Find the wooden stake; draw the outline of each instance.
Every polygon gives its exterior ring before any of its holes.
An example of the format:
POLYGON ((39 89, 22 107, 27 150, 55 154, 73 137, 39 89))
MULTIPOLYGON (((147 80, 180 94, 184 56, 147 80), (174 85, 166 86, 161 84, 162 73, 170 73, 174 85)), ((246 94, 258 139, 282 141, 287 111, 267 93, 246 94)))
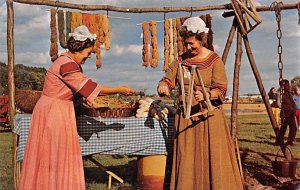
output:
POLYGON ((245 182, 243 174, 242 164, 240 154, 238 142, 238 140, 237 138, 235 142, 236 152, 237 150, 238 163, 241 177, 244 188, 245 189, 246 189, 245 186, 245 182))

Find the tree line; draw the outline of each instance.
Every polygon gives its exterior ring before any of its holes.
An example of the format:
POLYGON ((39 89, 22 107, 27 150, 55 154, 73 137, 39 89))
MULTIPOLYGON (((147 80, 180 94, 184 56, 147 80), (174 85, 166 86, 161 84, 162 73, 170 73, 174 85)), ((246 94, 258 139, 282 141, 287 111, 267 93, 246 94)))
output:
MULTIPOLYGON (((22 64, 16 64, 14 68, 15 70, 15 85, 16 89, 40 90, 43 90, 44 78, 47 71, 45 68, 37 67, 32 67, 26 66, 22 64)), ((8 66, 4 62, 0 62, 0 94, 8 94, 8 66)))

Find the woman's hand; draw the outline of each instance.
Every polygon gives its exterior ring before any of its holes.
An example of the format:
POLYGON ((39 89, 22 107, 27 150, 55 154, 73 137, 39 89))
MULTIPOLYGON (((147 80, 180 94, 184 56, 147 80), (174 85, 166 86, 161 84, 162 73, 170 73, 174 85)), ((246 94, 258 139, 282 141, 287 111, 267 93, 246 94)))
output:
POLYGON ((161 81, 160 81, 157 88, 157 91, 159 95, 163 95, 170 96, 170 91, 169 87, 165 82, 161 81))
MULTIPOLYGON (((195 91, 194 95, 196 100, 199 102, 203 101, 204 99, 205 101, 204 97, 204 93, 203 95, 202 91, 198 90, 196 91, 195 91)), ((206 92, 206 95, 209 99, 210 97, 210 93, 206 92)))
POLYGON ((136 92, 135 91, 133 88, 126 86, 119 86, 118 88, 118 92, 121 94, 126 95, 130 95, 136 92))

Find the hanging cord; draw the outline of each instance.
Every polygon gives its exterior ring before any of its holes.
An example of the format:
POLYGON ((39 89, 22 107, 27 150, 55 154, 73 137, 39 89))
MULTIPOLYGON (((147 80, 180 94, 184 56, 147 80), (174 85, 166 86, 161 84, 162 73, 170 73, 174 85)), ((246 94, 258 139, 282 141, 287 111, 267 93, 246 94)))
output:
MULTIPOLYGON (((58 11, 59 7, 57 5, 56 10, 56 14, 58 11)), ((60 1, 58 0, 56 0, 55 3, 56 4, 60 1)))
POLYGON ((279 58, 278 61, 279 79, 279 84, 282 79, 283 79, 282 74, 283 70, 282 53, 282 49, 281 40, 282 36, 281 25, 280 26, 281 20, 281 12, 283 5, 283 3, 281 2, 273 2, 270 7, 272 11, 275 11, 275 14, 278 28, 277 30, 278 46, 277 51, 278 49, 278 54, 279 58))
POLYGON ((297 8, 298 8, 298 25, 300 25, 300 0, 299 0, 297 8))
POLYGON ((190 16, 191 18, 193 15, 193 7, 191 7, 190 16))

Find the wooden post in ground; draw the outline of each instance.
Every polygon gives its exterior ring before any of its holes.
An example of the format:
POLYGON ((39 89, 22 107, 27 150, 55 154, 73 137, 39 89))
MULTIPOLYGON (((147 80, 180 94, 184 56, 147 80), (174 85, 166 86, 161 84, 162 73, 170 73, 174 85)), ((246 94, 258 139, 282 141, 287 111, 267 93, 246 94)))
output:
MULTIPOLYGON (((15 114, 15 91, 14 70, 14 15, 13 4, 13 0, 6 0, 7 8, 7 41, 8 63, 8 81, 9 95, 8 93, 9 99, 9 110, 10 124, 13 131, 14 128, 14 123, 13 118, 15 114)), ((13 137, 13 160, 12 158, 13 166, 13 185, 14 189, 18 189, 18 185, 19 173, 17 168, 19 167, 16 162, 16 157, 17 139, 17 135, 14 133, 12 133, 13 137)))

